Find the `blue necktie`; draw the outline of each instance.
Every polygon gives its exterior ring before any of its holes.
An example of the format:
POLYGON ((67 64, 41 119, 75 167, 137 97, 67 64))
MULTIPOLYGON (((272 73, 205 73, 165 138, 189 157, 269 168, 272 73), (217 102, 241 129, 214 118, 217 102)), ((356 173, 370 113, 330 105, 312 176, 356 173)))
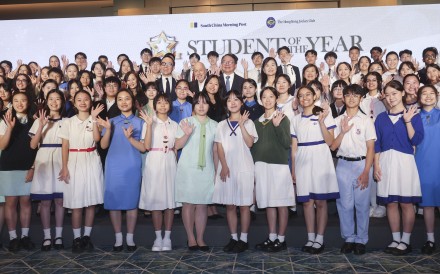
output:
POLYGON ((230 76, 226 76, 226 91, 229 92, 231 88, 230 85, 230 80, 229 82, 230 76))

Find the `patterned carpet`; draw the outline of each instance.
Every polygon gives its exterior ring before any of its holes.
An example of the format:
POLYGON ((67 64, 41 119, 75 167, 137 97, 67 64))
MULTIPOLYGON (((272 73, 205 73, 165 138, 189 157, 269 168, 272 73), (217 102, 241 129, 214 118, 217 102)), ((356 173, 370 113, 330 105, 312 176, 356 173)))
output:
POLYGON ((312 255, 302 252, 296 248, 290 248, 286 251, 273 254, 253 250, 249 250, 241 254, 228 254, 223 252, 221 247, 212 247, 209 252, 195 251, 189 251, 185 248, 181 247, 169 252, 153 252, 145 247, 140 247, 133 253, 124 252, 116 253, 112 252, 110 247, 97 247, 95 251, 79 254, 72 254, 70 250, 42 252, 38 250, 32 252, 22 251, 15 254, 9 252, 4 248, 0 250, 0 273, 294 273, 440 273, 440 253, 436 252, 432 256, 421 255, 419 249, 414 250, 410 255, 399 257, 386 254, 379 250, 367 250, 367 254, 361 256, 340 254, 338 249, 334 248, 326 249, 321 255, 312 255))

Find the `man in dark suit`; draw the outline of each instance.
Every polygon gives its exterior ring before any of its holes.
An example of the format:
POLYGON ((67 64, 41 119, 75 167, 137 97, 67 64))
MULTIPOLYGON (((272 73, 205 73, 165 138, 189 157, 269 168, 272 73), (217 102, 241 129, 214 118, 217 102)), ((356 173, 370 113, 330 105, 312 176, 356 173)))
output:
POLYGON ((171 101, 177 100, 177 96, 175 92, 176 82, 176 81, 172 76, 173 71, 175 66, 175 63, 173 58, 169 56, 167 56, 162 59, 161 64, 161 77, 155 81, 158 88, 158 92, 160 93, 164 93, 169 97, 171 101))
POLYGON ((139 66, 139 72, 137 73, 145 73, 147 70, 149 66, 149 62, 152 57, 152 51, 149 49, 148 48, 144 48, 140 53, 140 56, 142 61, 140 65, 139 66))
POLYGON ((181 73, 182 79, 183 79, 189 82, 193 81, 195 80, 194 67, 195 64, 200 61, 200 55, 196 53, 192 53, 189 57, 189 61, 190 65, 186 70, 185 67, 186 66, 187 66, 187 63, 185 60, 186 64, 184 64, 184 68, 182 71, 182 75, 181 73))
POLYGON ((115 97, 121 86, 121 82, 118 77, 112 76, 105 79, 103 84, 104 86, 104 90, 105 94, 102 100, 97 103, 102 104, 104 105, 104 109, 100 112, 99 117, 103 118, 101 119, 106 119, 107 116, 110 119, 115 117, 121 114, 121 113, 117 106, 115 97))
POLYGON ((194 93, 198 93, 202 91, 204 87, 207 76, 207 71, 203 63, 202 62, 198 62, 194 64, 194 70, 195 80, 190 82, 190 87, 189 85, 190 90, 194 93))
POLYGON ((281 65, 278 66, 277 71, 277 75, 282 74, 288 74, 291 80, 292 86, 290 90, 294 91, 301 86, 301 79, 300 72, 298 67, 291 64, 290 63, 291 59, 293 56, 290 51, 290 49, 286 46, 285 46, 278 48, 277 53, 281 61, 281 65))
MULTIPOLYGON (((235 70, 237 66, 238 58, 235 54, 226 54, 222 57, 221 62, 221 66, 222 72, 220 76, 220 80, 223 85, 225 88, 225 92, 227 93, 231 90, 233 89, 241 92, 241 88, 244 81, 244 78, 243 78, 235 73, 235 70)), ((226 95, 227 94, 221 94, 222 97, 226 95)))

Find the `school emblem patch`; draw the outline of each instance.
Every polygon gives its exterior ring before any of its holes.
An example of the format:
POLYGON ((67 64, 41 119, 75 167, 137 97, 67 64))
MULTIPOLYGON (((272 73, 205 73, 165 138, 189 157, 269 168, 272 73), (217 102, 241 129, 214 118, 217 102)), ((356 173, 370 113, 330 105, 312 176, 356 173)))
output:
POLYGON ((361 130, 360 129, 356 129, 356 134, 359 135, 361 134, 361 130))

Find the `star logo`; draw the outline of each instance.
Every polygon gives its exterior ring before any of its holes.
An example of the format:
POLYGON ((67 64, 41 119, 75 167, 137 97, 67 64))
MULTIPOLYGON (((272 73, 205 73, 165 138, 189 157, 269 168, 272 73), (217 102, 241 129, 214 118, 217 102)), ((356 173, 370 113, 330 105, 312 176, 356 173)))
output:
POLYGON ((159 35, 152 37, 151 37, 149 42, 146 43, 150 45, 150 46, 153 51, 153 55, 159 57, 163 57, 166 53, 170 53, 175 54, 175 48, 178 42, 176 41, 175 37, 171 36, 167 36, 165 32, 163 30, 159 35))

